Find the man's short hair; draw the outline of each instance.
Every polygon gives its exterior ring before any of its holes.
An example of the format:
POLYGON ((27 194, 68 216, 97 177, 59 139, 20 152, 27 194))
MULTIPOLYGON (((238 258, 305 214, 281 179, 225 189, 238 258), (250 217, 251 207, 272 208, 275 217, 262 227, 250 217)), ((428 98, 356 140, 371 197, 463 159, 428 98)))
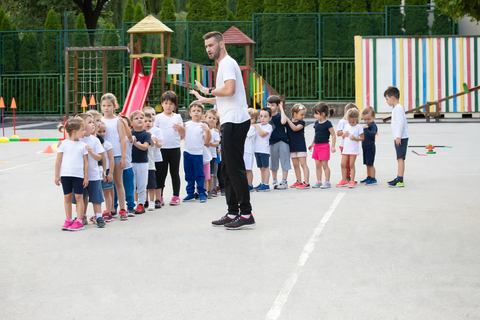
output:
POLYGON ((207 40, 213 37, 214 39, 215 37, 216 42, 219 42, 224 41, 223 35, 220 32, 216 31, 213 31, 206 33, 203 37, 204 40, 207 40))
POLYGON ((362 115, 365 115, 370 114, 373 118, 375 115, 375 111, 373 107, 369 106, 365 107, 362 111, 362 115))
POLYGON ((384 97, 390 96, 388 97, 393 97, 398 100, 400 97, 400 92, 398 88, 393 86, 389 86, 385 91, 384 93, 384 97))
POLYGON ((275 104, 279 105, 281 101, 280 97, 277 95, 272 95, 267 98, 267 103, 275 104))

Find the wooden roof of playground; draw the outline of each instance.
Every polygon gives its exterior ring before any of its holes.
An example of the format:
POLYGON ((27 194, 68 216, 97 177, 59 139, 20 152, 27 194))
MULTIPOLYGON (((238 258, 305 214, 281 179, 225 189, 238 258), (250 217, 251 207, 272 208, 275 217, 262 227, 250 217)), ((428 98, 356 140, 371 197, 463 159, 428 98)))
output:
POLYGON ((256 44, 255 41, 254 41, 237 28, 235 26, 231 26, 225 33, 223 33, 224 40, 226 45, 247 45, 256 44))
POLYGON ((172 30, 152 15, 149 15, 146 17, 131 28, 127 31, 128 33, 141 34, 148 34, 169 33, 173 33, 173 30, 172 30))

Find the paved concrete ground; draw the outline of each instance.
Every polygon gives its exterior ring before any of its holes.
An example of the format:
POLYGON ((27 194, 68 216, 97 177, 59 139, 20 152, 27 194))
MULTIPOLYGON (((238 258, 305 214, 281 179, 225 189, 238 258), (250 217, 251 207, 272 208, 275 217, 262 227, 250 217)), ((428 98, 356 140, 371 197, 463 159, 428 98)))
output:
MULTIPOLYGON (((397 174, 390 125, 379 123, 376 164, 379 186, 360 186, 352 190, 343 188, 275 191, 251 194, 257 226, 253 230, 231 231, 211 227, 210 222, 226 213, 225 198, 219 197, 205 203, 183 203, 177 207, 166 207, 123 222, 116 220, 102 230, 88 224, 85 231, 75 233, 60 231, 64 216, 62 190, 54 184, 54 155, 37 153, 48 146, 49 142, 16 142, 0 145, 0 161, 9 162, 0 166, 0 319, 267 319, 330 319, 480 319, 480 235, 479 198, 480 123, 410 123, 410 145, 425 144, 451 145, 453 149, 437 149, 437 154, 426 157, 416 156, 408 149, 404 189, 390 189, 385 184, 397 174)), ((61 136, 54 130, 20 130, 16 132, 21 138, 61 136)), ((340 180, 340 155, 336 152, 330 162, 333 184, 340 180)), ((360 157, 357 161, 358 181, 364 177, 365 170, 360 157)), ((312 125, 306 128, 307 144, 313 139, 312 125)), ((311 181, 315 181, 314 162, 310 158, 311 181)), ((166 198, 171 198, 171 186, 167 181, 166 198)), ((259 171, 255 170, 255 183, 259 183, 259 171)), ((288 182, 294 183, 294 175, 291 171, 288 182)), ((182 196, 186 184, 182 181, 182 196)))

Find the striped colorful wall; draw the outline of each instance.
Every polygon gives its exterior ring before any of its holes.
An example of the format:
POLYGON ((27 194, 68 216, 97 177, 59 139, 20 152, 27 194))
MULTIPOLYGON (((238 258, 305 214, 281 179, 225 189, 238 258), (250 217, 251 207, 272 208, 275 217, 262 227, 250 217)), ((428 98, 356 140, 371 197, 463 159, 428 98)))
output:
MULTIPOLYGON (((356 103, 361 109, 365 106, 373 106, 377 112, 383 113, 391 112, 391 108, 386 104, 383 94, 387 86, 397 86, 401 92, 400 103, 407 110, 423 105, 428 101, 434 101, 463 91, 463 82, 470 88, 480 84, 478 47, 480 47, 480 37, 476 36, 466 37, 416 37, 407 38, 395 37, 367 37, 355 36, 356 103)), ((442 112, 471 113, 479 111, 479 95, 477 91, 445 102, 441 104, 442 112)))

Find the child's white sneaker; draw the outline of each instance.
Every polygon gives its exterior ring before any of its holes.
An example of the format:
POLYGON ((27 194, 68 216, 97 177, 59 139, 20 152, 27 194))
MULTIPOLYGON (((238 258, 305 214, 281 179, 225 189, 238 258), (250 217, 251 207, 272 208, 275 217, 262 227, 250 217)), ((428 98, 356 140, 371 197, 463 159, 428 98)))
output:
POLYGON ((148 206, 148 211, 154 211, 155 209, 155 205, 154 201, 149 201, 148 206))

